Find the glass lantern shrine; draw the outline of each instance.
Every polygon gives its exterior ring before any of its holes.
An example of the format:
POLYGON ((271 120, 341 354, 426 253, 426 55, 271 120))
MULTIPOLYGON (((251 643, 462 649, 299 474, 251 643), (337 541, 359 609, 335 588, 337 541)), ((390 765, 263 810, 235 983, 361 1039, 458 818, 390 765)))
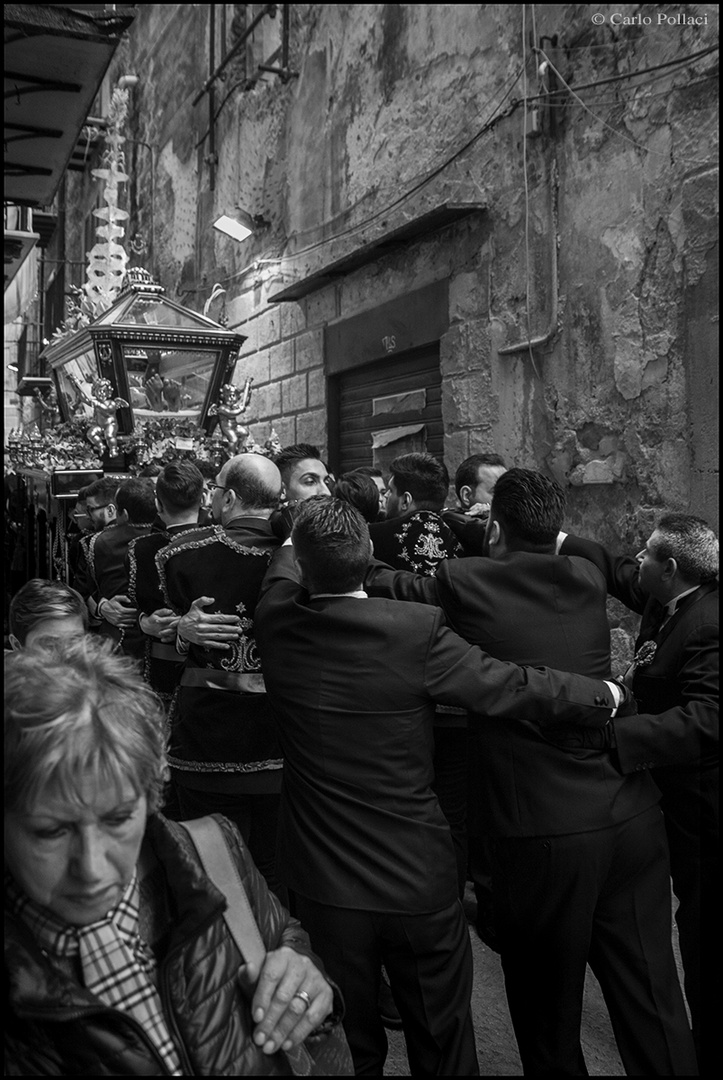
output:
POLYGON ((123 290, 112 306, 87 326, 45 349, 42 355, 54 372, 62 421, 93 419, 94 385, 102 378, 111 382, 110 397, 125 402, 116 411, 118 436, 130 435, 139 423, 171 417, 189 421, 210 434, 217 417, 208 413, 223 384, 231 382, 239 350, 246 338, 195 312, 169 300, 145 270, 130 269, 123 290))

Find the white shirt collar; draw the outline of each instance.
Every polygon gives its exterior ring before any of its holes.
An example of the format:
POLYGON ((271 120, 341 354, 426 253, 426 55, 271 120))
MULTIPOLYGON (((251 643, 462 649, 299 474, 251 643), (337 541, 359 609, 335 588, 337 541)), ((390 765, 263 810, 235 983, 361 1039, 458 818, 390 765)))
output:
POLYGON ((682 592, 666 604, 666 613, 669 617, 674 614, 679 603, 684 597, 696 591, 701 586, 697 585, 682 592))

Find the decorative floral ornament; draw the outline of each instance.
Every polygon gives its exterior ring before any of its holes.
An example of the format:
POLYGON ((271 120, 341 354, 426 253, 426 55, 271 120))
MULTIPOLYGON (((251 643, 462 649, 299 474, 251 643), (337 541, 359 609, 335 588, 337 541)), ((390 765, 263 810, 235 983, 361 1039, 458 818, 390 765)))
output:
POLYGON ((651 640, 643 643, 635 655, 634 660, 635 667, 645 667, 651 664, 655 656, 657 649, 657 643, 651 640))

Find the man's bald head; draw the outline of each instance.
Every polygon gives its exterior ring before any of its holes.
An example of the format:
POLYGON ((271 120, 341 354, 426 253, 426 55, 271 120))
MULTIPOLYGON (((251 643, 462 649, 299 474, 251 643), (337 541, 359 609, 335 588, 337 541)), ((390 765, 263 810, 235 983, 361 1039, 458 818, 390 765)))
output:
POLYGON ((224 523, 232 518, 252 513, 257 516, 267 516, 278 507, 282 484, 281 474, 276 466, 266 456, 250 453, 244 453, 231 458, 224 464, 217 477, 217 487, 211 509, 214 519, 224 523))

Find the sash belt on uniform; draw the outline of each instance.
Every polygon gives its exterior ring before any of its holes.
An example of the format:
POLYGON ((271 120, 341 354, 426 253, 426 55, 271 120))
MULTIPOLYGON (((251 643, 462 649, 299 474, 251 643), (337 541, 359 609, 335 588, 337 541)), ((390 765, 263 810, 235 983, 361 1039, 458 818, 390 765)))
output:
POLYGON ((259 672, 254 673, 232 672, 208 668, 185 668, 180 681, 180 686, 191 687, 200 687, 249 694, 257 694, 266 692, 263 675, 259 672))

